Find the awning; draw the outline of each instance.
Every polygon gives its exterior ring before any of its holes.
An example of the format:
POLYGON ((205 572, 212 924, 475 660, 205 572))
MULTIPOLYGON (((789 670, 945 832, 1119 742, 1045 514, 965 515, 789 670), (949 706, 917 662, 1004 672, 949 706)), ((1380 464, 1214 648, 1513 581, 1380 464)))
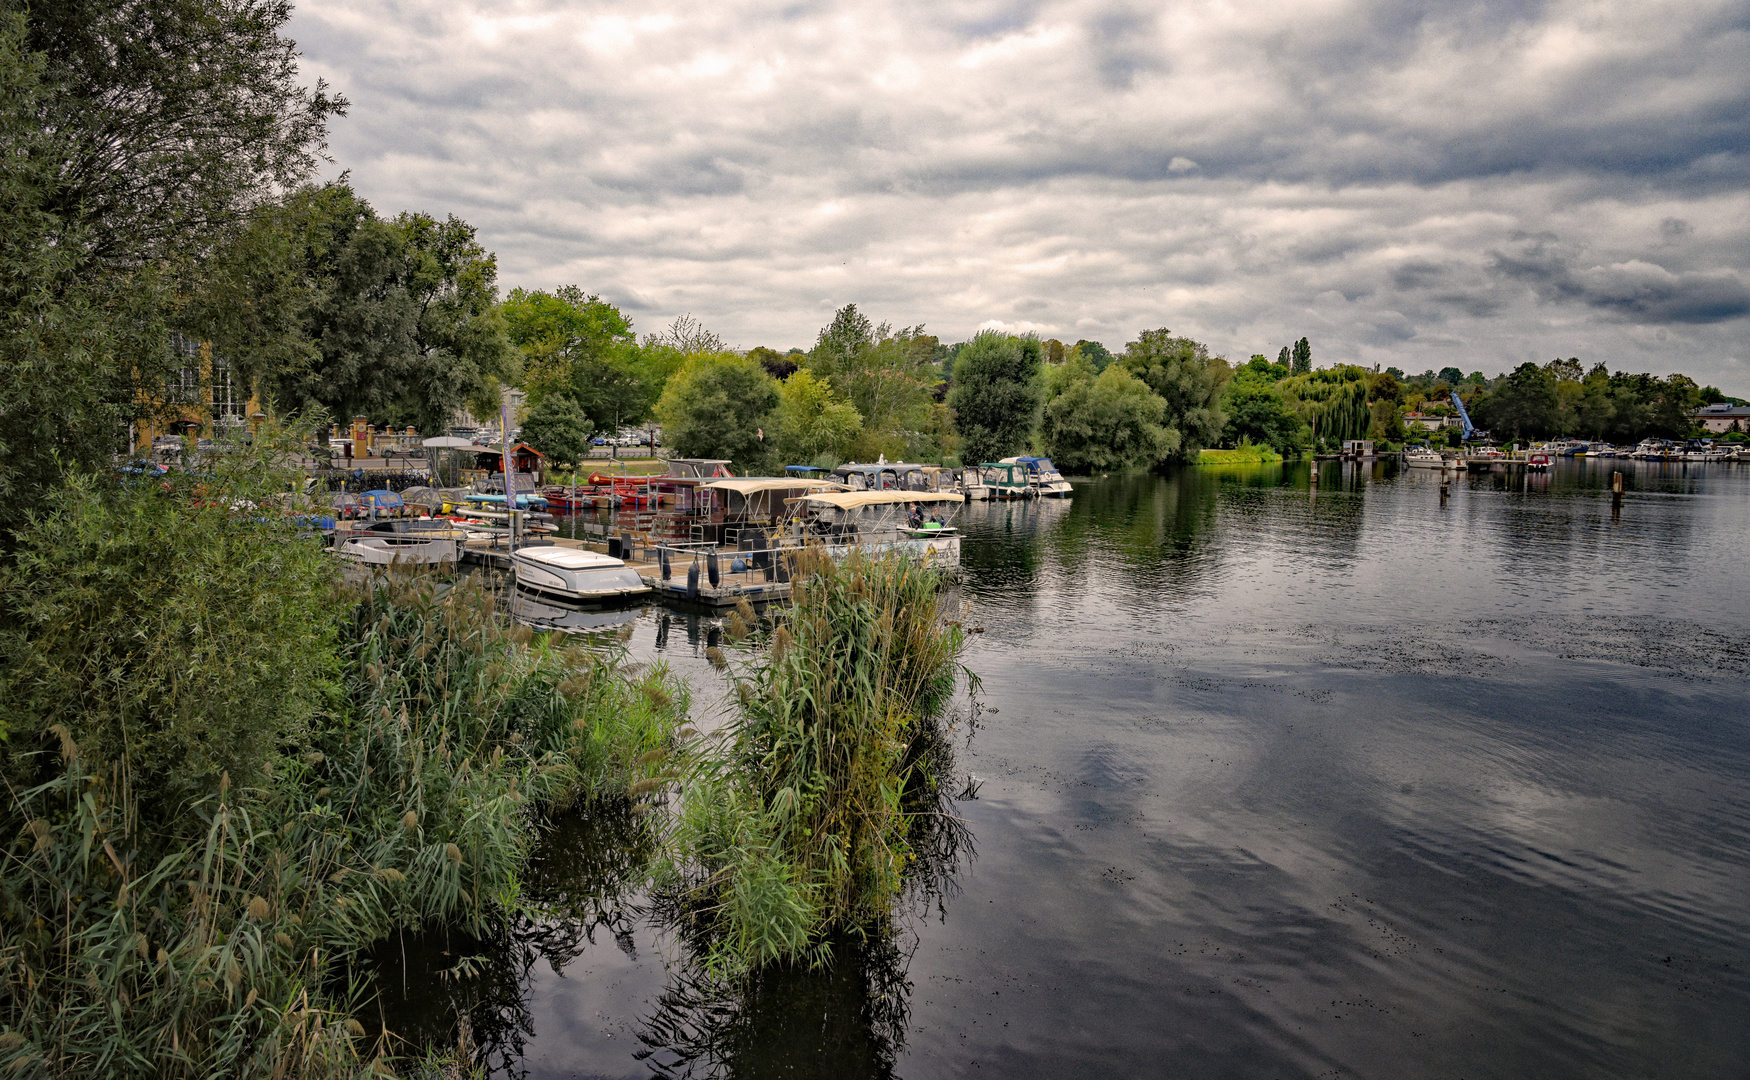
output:
POLYGON ((475 444, 470 439, 447 436, 440 436, 422 440, 422 446, 429 448, 458 449, 471 447, 475 444))
POLYGON ((849 509, 875 505, 944 502, 964 502, 964 496, 957 492, 929 492, 889 490, 885 491, 849 491, 810 496, 806 500, 811 506, 826 506, 842 509, 849 509))
POLYGON ((728 491, 746 496, 764 491, 787 491, 804 490, 812 492, 844 492, 850 490, 844 485, 830 481, 790 478, 738 478, 714 481, 700 486, 704 489, 728 491))

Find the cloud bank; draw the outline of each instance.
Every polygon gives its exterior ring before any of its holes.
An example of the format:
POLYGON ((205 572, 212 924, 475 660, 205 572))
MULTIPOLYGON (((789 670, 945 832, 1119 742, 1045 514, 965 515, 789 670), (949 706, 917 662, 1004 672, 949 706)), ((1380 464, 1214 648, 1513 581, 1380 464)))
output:
POLYGON ((457 213, 477 226, 509 285, 579 284, 620 305, 647 331, 686 311, 738 345, 808 346, 835 306, 855 301, 874 317, 960 339, 987 325, 1120 346, 1143 328, 1167 326, 1237 358, 1310 336, 1317 361, 1494 371, 1559 355, 1663 374, 1677 369, 1750 396, 1750 9, 1735 1, 1373 2, 1132 4, 1102 0, 597 3, 303 0, 292 20, 309 75, 327 77, 355 103, 332 137, 336 163, 380 209, 457 213))

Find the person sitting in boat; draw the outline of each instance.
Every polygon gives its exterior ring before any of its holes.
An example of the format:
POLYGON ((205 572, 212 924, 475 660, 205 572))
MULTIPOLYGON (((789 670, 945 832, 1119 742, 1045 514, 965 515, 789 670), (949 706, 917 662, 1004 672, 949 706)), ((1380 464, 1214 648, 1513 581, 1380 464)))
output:
POLYGON ((913 529, 918 529, 922 528, 924 518, 920 503, 913 503, 910 508, 910 512, 908 518, 908 528, 913 529))
POLYGON ((945 522, 939 507, 932 509, 929 518, 929 522, 933 527, 940 528, 944 526, 945 522))

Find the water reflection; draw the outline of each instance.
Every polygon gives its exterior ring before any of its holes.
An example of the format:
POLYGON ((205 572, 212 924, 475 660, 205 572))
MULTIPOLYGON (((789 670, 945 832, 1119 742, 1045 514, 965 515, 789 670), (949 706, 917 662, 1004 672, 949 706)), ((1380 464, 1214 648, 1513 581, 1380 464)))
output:
MULTIPOLYGON (((977 799, 954 802, 947 877, 909 912, 898 948, 876 956, 842 944, 831 973, 775 972, 727 998, 690 975, 682 948, 634 913, 625 950, 611 930, 566 942, 522 967, 514 1002, 499 984, 481 997, 507 1017, 500 1058, 530 1076, 1003 1075, 1707 1077, 1750 1074, 1750 795, 1750 732, 1740 720, 1750 683, 1750 620, 1741 600, 1750 551, 1750 469, 1564 460, 1547 474, 1467 473, 1453 478, 1371 462, 1293 464, 1082 480, 1068 502, 969 505, 961 586, 980 628, 970 657, 990 705, 974 744, 957 744, 956 777, 981 776, 977 799), (1611 514, 1611 473, 1626 478, 1622 512, 1611 514)), ((717 617, 662 609, 633 620, 629 649, 692 677, 700 700, 721 698, 721 678, 701 659, 717 617)))

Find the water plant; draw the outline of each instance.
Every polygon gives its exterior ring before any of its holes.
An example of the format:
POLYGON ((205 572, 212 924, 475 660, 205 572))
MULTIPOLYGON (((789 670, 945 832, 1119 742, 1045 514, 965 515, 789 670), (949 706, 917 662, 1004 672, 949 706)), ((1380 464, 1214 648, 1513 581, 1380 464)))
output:
MULTIPOLYGON (((407 929, 448 925, 483 933, 516 910, 522 868, 546 814, 600 797, 624 800, 627 788, 657 776, 687 696, 662 668, 633 669, 614 647, 594 648, 507 624, 485 586, 391 575, 339 592, 331 574, 299 577, 296 558, 261 590, 310 588, 332 605, 300 607, 305 619, 248 619, 266 599, 243 588, 199 598, 199 578, 132 559, 128 574, 31 553, 56 541, 55 520, 21 531, 22 565, 66 579, 7 593, 8 713, 14 720, 0 802, 0 1070, 9 1076, 331 1076, 392 1071, 393 1032, 365 1028, 361 986, 340 978, 366 946, 407 929), (185 742, 227 719, 213 702, 175 694, 176 656, 212 657, 230 645, 243 657, 307 656, 310 685, 271 723, 250 720, 251 737, 228 747, 232 763, 211 777, 200 754, 179 774, 172 754, 132 754, 152 733, 174 729, 185 742), (49 702, 20 673, 44 679, 80 640, 80 627, 103 647, 105 681, 44 718, 49 702), (208 619, 140 620, 134 640, 108 631, 101 608, 127 588, 208 613, 208 619), (313 654, 250 641, 248 637, 305 631, 318 643, 313 654), (46 595, 75 629, 29 616, 46 595), (139 683, 153 691, 117 706, 105 699, 139 683)), ((205 513, 160 490, 94 490, 115 530, 144 529, 163 508, 132 513, 130 500, 171 498, 169 513, 205 513)), ((270 559, 249 545, 290 546, 301 541, 266 527, 224 538, 251 558, 270 559)), ((216 512, 254 523, 262 511, 227 494, 216 512)), ((227 700, 276 685, 263 681, 228 690, 227 700)), ((119 550, 142 550, 135 534, 119 550)))
MULTIPOLYGON (((716 739, 695 748, 682 781, 670 837, 671 858, 659 878, 701 937, 709 968, 724 973, 775 962, 824 963, 834 936, 863 938, 888 926, 917 857, 912 840, 943 814, 940 722, 962 675, 975 687, 976 679, 960 662, 965 640, 945 609, 943 573, 906 556, 854 554, 841 565, 813 550, 797 556, 792 606, 759 635, 763 651, 733 680, 737 714, 716 739)), ((755 633, 751 609, 730 616, 732 638, 755 633)))

